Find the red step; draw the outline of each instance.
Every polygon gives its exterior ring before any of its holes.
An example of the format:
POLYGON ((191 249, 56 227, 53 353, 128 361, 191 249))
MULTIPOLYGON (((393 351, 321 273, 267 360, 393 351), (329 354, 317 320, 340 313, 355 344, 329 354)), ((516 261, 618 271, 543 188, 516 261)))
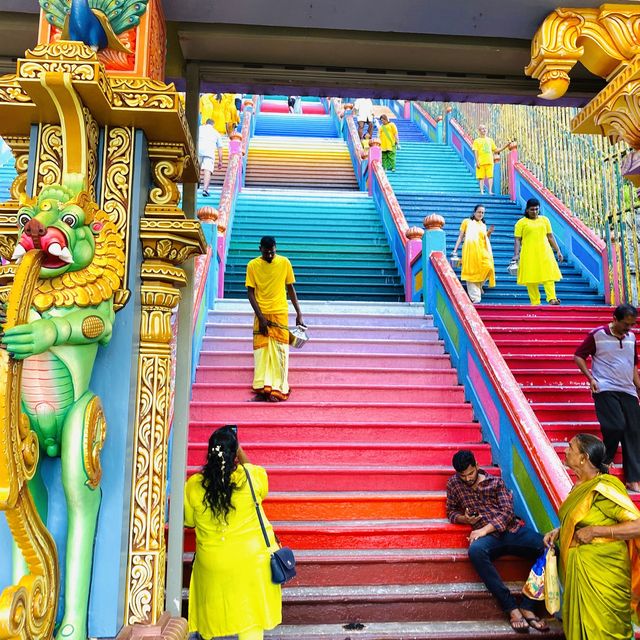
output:
MULTIPOLYGON (((451 465, 443 466, 364 466, 352 464, 346 474, 344 466, 314 466, 312 472, 305 466, 298 467, 290 466, 267 466, 270 491, 418 491, 445 490, 447 481, 452 475, 451 465)), ((196 473, 200 470, 200 466, 189 466, 188 475, 196 473)), ((493 468, 486 468, 488 472, 497 473, 493 468)))
MULTIPOLYGON (((240 435, 244 443, 255 442, 276 442, 284 440, 291 442, 298 442, 330 440, 339 432, 345 442, 359 442, 366 438, 372 442, 396 440, 403 443, 424 442, 444 442, 448 441, 471 444, 481 442, 481 433, 477 423, 471 422, 455 422, 441 421, 427 422, 409 421, 405 423, 379 422, 352 422, 344 423, 339 420, 325 422, 288 420, 284 421, 272 420, 266 430, 263 423, 241 421, 237 423, 240 435)), ((191 442, 206 442, 213 431, 224 423, 221 422, 191 421, 189 431, 191 442)))
POLYGON ((418 418, 423 421, 451 420, 457 422, 472 420, 472 411, 470 405, 454 402, 434 402, 430 403, 410 402, 371 402, 366 405, 358 402, 324 402, 320 399, 315 402, 298 402, 295 398, 295 390, 292 390, 290 401, 279 403, 224 402, 191 402, 190 420, 203 420, 214 414, 221 424, 234 424, 238 421, 249 420, 256 416, 255 403, 260 405, 265 420, 310 419, 320 414, 328 420, 362 421, 374 416, 378 419, 402 422, 407 422, 414 418, 418 418))
MULTIPOLYGON (((465 549, 370 549, 342 551, 333 550, 296 550, 297 577, 287 586, 328 586, 437 584, 473 582, 479 579, 465 549)), ((523 558, 504 556, 496 561, 497 568, 504 580, 523 583, 530 570, 531 562, 523 558)), ((193 553, 187 552, 185 556, 184 584, 188 584, 193 553)))
POLYGON ((264 503, 266 512, 270 520, 312 520, 319 521, 326 520, 399 519, 445 518, 445 493, 441 491, 367 492, 320 492, 271 492, 264 503))
MULTIPOLYGON (((396 441, 390 442, 317 442, 291 443, 287 442, 247 443, 242 447, 251 459, 259 460, 262 465, 280 464, 307 465, 312 473, 314 465, 341 464, 347 465, 357 459, 359 464, 368 465, 376 464, 395 465, 449 465, 453 456, 460 447, 456 444, 436 443, 414 443, 408 448, 404 442, 396 441)), ((206 460, 207 442, 194 442, 189 445, 188 465, 203 465, 206 460)), ((489 446, 483 444, 468 447, 474 451, 478 464, 483 465, 491 464, 491 452, 489 446)))

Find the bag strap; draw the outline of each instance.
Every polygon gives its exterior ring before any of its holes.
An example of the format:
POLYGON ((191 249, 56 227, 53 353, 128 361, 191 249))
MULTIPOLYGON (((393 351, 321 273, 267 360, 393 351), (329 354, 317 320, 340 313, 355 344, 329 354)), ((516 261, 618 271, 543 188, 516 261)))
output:
POLYGON ((257 499, 253 486, 249 472, 245 466, 246 465, 241 465, 245 473, 249 486, 256 510, 257 515, 267 548, 271 547, 269 540, 260 510, 260 506, 257 499))

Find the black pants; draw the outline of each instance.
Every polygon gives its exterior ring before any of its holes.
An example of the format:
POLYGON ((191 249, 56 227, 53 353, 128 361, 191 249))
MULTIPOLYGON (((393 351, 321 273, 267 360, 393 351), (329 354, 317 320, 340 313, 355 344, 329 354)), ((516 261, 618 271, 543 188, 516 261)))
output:
POLYGON ((627 393, 614 391, 603 391, 593 395, 596 413, 601 429, 603 439, 606 449, 606 463, 611 463, 619 445, 622 442, 622 455, 625 478, 627 482, 640 482, 640 405, 637 397, 627 393))

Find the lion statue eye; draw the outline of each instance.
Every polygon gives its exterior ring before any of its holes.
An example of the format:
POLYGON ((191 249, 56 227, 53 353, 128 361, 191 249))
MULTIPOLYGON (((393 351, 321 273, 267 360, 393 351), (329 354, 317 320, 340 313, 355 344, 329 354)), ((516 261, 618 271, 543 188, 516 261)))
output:
POLYGON ((76 226, 77 222, 77 218, 73 215, 69 214, 66 214, 62 216, 61 221, 65 224, 72 228, 76 226))
POLYGON ((17 221, 18 225, 22 228, 31 220, 31 216, 26 213, 22 213, 18 215, 17 221))

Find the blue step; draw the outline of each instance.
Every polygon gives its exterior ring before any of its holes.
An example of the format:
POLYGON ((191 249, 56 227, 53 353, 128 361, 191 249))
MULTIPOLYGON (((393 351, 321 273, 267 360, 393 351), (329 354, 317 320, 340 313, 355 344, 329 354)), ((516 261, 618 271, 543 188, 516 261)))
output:
POLYGON ((262 235, 276 236, 278 252, 290 259, 297 277, 296 290, 301 300, 332 300, 398 302, 404 299, 402 283, 380 222, 380 218, 373 201, 366 193, 323 190, 314 191, 275 189, 257 189, 245 188, 238 196, 232 236, 229 248, 225 278, 225 298, 246 298, 244 281, 247 262, 258 255, 257 246, 262 235))

